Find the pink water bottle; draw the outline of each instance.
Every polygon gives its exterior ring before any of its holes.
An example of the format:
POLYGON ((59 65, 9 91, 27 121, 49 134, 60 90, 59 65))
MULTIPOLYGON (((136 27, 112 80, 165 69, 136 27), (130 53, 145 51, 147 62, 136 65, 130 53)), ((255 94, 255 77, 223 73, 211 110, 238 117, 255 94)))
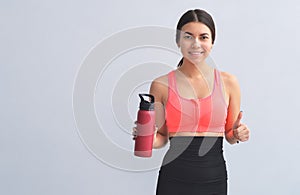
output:
POLYGON ((152 155, 153 140, 154 136, 155 126, 155 121, 154 100, 154 96, 149 94, 139 94, 139 96, 141 100, 139 108, 140 108, 137 115, 137 136, 135 140, 135 146, 134 153, 136 156, 145 157, 151 157, 152 155), (143 96, 146 96, 150 98, 150 101, 146 101, 143 96))

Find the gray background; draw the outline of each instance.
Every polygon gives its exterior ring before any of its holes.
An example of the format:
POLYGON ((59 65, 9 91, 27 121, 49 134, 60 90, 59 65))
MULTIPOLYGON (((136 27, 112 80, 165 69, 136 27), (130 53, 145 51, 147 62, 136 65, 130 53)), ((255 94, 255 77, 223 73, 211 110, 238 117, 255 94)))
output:
MULTIPOLYGON (((25 195, 42 194, 140 194, 149 195, 154 194, 158 170, 143 172, 135 172, 120 170, 107 165, 91 154, 80 138, 73 115, 72 102, 72 93, 76 76, 82 62, 92 48, 103 39, 122 30, 140 26, 153 25, 175 28, 177 22, 182 13, 191 8, 203 8, 212 14, 217 25, 217 38, 213 53, 213 58, 219 68, 236 75, 239 79, 242 91, 242 109, 244 113, 244 121, 251 129, 251 141, 233 146, 225 143, 225 157, 227 161, 229 176, 229 194, 234 195, 272 194, 276 195, 300 194, 299 146, 298 141, 299 132, 298 119, 300 106, 299 99, 300 94, 298 89, 300 65, 298 46, 300 42, 299 33, 300 4, 297 0, 277 1, 264 1, 256 0, 244 2, 229 0, 197 1, 193 0, 177 1, 123 1, 119 0, 101 1, 19 1, 13 0, 0 3, 0 86, 1 91, 0 114, 0 194, 21 194, 25 195)), ((137 102, 130 98, 129 113, 134 121, 137 102)), ((112 140, 120 134, 117 128, 111 128, 115 131, 106 131, 112 140)), ((166 62, 175 67, 178 59, 169 55, 166 62)), ((114 81, 114 70, 118 70, 116 61, 112 66, 110 78, 114 81)), ((128 148, 133 146, 128 130, 125 142, 131 143, 128 148)), ((96 97, 104 89, 96 88, 96 97)), ((135 91, 147 89, 146 84, 135 91)), ((102 110, 97 106, 97 112, 107 112, 102 110)), ((133 59, 125 56, 124 61, 133 59)), ((112 127, 116 124, 111 120, 112 127)))

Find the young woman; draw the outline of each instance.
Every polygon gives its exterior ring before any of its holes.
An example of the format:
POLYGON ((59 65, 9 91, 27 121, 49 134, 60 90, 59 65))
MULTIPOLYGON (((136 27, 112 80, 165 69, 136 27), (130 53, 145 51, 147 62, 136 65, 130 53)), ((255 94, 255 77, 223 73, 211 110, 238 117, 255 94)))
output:
MULTIPOLYGON (((156 122, 158 127, 154 137, 154 148, 161 148, 170 140, 170 147, 164 158, 159 174, 156 192, 157 195, 198 195, 227 194, 227 174, 225 162, 223 155, 223 137, 231 144, 247 141, 249 138, 249 131, 248 127, 240 122, 242 117, 242 112, 240 112, 240 91, 237 79, 232 75, 228 73, 220 71, 208 65, 205 60, 209 56, 215 40, 216 34, 215 27, 213 19, 206 11, 197 9, 195 10, 190 10, 183 14, 178 23, 177 27, 176 42, 181 51, 183 57, 179 63, 177 69, 154 80, 151 85, 150 94, 154 95, 155 99, 156 122)), ((136 133, 136 128, 134 128, 134 136, 136 133)))

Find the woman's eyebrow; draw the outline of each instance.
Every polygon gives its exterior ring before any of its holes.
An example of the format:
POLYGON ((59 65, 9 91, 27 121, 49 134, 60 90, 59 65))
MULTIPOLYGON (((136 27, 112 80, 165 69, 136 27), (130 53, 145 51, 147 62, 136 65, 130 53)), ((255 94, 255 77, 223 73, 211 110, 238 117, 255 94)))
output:
POLYGON ((193 36, 193 34, 189 32, 183 32, 185 33, 193 36))
MULTIPOLYGON (((184 33, 194 36, 193 33, 189 32, 184 32, 184 33)), ((208 35, 209 37, 209 34, 207 33, 203 33, 199 35, 201 36, 208 35)))

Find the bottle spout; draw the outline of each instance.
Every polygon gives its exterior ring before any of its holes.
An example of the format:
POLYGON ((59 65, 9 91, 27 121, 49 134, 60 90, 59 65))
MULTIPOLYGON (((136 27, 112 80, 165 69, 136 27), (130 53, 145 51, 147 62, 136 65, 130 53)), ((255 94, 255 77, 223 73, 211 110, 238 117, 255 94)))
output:
POLYGON ((146 96, 150 98, 150 103, 154 103, 155 102, 154 98, 155 99, 153 95, 149 94, 139 94, 139 96, 141 100, 142 101, 146 101, 143 96, 146 96))
POLYGON ((143 110, 154 110, 154 105, 155 99, 153 95, 149 94, 139 94, 139 96, 141 100, 140 105, 140 109, 143 110), (144 98, 144 96, 149 97, 150 99, 150 101, 146 101, 144 98))

